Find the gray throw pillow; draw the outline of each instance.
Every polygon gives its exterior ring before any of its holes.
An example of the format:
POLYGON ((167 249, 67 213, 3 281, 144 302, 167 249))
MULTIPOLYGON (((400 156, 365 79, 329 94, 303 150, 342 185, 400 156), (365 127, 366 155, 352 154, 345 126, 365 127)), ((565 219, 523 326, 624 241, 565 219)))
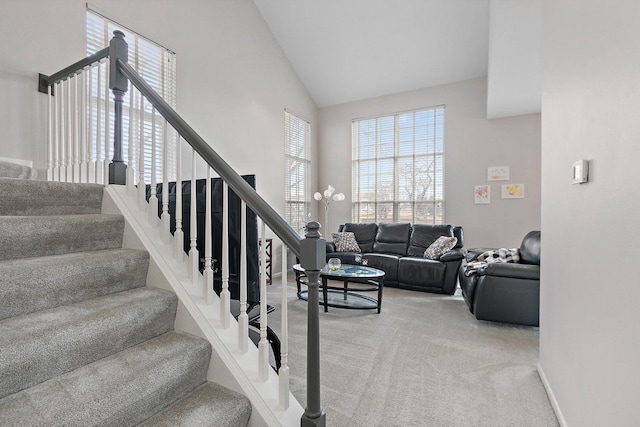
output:
POLYGON ((441 255, 450 250, 457 244, 457 237, 451 237, 441 236, 435 241, 425 250, 424 254, 424 258, 435 260, 439 259, 441 255))
POLYGON ((355 238, 355 234, 352 232, 341 232, 339 233, 332 233, 333 241, 336 247, 336 252, 362 252, 355 238))

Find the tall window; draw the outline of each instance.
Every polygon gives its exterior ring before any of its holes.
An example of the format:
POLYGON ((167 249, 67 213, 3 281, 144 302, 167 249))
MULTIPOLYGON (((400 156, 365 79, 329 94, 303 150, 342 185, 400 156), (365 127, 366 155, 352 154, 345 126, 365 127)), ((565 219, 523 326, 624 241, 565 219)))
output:
MULTIPOLYGON (((128 47, 128 62, 168 104, 175 108, 176 92, 176 66, 175 53, 106 18, 97 12, 88 9, 86 25, 87 35, 87 54, 90 55, 108 46, 115 30, 123 31, 128 47)), ((127 163, 130 146, 136 153, 139 148, 139 129, 135 121, 132 135, 128 133, 130 116, 137 117, 140 109, 140 96, 130 85, 123 102, 123 158, 127 163)), ((107 66, 103 64, 99 82, 96 70, 92 71, 92 81, 90 111, 93 136, 97 133, 98 123, 104 133, 105 117, 98 117, 97 102, 104 102, 108 77, 107 66)), ((144 101, 144 137, 145 183, 150 183, 151 174, 152 140, 152 108, 149 102, 144 101)), ((164 138, 160 117, 156 112, 156 162, 158 166, 156 172, 156 181, 161 182, 160 166, 162 162, 161 142, 164 138)), ((175 134, 169 125, 167 138, 168 144, 168 165, 169 179, 174 179, 175 163, 175 134)), ((104 148, 96 146, 96 141, 92 141, 93 145, 90 149, 91 160, 96 160, 99 153, 104 153, 104 148)), ((109 90, 110 108, 108 128, 113 133, 113 97, 109 90)), ((127 166, 136 169, 139 165, 135 162, 127 166)), ((109 158, 111 158, 113 147, 109 143, 109 158)))
POLYGON ((309 180, 310 158, 309 150, 310 140, 310 123, 290 113, 285 110, 285 219, 294 229, 300 233, 306 223, 310 205, 309 192, 309 180))
POLYGON ((353 158, 353 195, 352 218, 354 222, 403 222, 433 224, 444 224, 444 106, 437 107, 353 121, 353 158))

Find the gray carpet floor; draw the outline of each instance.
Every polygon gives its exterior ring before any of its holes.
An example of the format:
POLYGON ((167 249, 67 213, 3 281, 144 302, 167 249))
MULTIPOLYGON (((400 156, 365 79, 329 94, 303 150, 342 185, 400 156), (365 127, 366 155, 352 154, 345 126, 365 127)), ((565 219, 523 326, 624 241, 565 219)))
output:
MULTIPOLYGON (((446 296, 388 288, 384 288, 382 312, 330 308, 328 313, 320 312, 322 406, 327 414, 327 425, 338 427, 371 426, 471 426, 475 427, 554 426, 558 424, 535 367, 538 360, 538 328, 500 324, 475 320, 460 295, 446 296)), ((304 407, 306 402, 306 325, 307 303, 296 298, 294 279, 290 276, 288 285, 289 333, 289 361, 292 393, 304 407)), ((269 316, 269 324, 280 336, 280 281, 268 288, 268 301, 278 309, 269 316)))

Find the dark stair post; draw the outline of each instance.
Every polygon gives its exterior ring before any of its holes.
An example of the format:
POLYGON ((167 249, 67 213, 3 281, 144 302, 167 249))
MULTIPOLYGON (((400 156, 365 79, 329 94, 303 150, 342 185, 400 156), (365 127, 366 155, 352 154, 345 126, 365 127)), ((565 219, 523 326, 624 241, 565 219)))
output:
POLYGON ((301 265, 305 270, 308 280, 308 306, 307 345, 307 405, 301 420, 301 427, 324 427, 326 423, 326 414, 320 405, 320 361, 319 328, 319 283, 320 271, 326 263, 326 244, 319 232, 320 224, 312 220, 306 226, 306 238, 301 241, 300 252, 301 265))
POLYGON ((116 30, 109 46, 110 69, 109 78, 109 87, 112 91, 114 96, 114 152, 112 161, 109 165, 109 184, 115 184, 124 185, 126 182, 126 170, 127 166, 122 157, 122 110, 123 98, 128 89, 128 82, 127 78, 119 69, 118 64, 118 60, 128 63, 128 46, 124 39, 124 33, 116 30))

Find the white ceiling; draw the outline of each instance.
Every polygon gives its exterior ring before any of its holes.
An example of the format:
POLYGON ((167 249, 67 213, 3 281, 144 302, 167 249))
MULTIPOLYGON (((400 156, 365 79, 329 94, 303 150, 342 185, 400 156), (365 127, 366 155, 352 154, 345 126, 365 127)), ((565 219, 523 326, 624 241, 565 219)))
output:
POLYGON ((489 0, 253 0, 294 68, 319 107, 327 106, 480 77, 487 75, 489 43, 489 0))

